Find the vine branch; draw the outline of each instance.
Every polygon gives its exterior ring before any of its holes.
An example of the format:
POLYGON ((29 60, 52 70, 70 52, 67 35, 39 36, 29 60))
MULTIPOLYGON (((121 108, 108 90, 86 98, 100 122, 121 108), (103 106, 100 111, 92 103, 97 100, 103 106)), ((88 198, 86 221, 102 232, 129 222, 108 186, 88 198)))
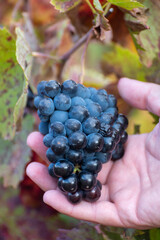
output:
POLYGON ((90 39, 94 36, 94 32, 92 27, 83 37, 79 39, 75 45, 67 52, 59 58, 60 62, 56 64, 58 64, 57 80, 58 79, 61 84, 62 81, 62 73, 65 65, 67 61, 71 56, 71 55, 79 49, 88 39, 88 38, 90 39))

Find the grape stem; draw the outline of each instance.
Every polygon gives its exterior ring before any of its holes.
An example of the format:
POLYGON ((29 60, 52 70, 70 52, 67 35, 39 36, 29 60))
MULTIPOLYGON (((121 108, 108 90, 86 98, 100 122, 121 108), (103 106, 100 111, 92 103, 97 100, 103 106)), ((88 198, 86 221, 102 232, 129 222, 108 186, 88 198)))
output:
POLYGON ((87 40, 92 38, 94 36, 94 32, 92 27, 83 37, 79 39, 75 45, 67 52, 59 58, 60 62, 59 60, 58 66, 57 79, 58 79, 61 84, 62 82, 62 74, 65 64, 69 58, 70 58, 72 54, 78 50, 87 40))
POLYGON ((39 52, 32 52, 32 56, 36 57, 47 58, 52 59, 57 65, 57 79, 61 84, 62 82, 62 73, 65 65, 68 60, 72 55, 75 52, 86 42, 87 42, 87 46, 89 41, 94 35, 94 31, 93 26, 83 37, 79 39, 73 47, 67 52, 63 55, 59 57, 54 56, 47 54, 39 52))

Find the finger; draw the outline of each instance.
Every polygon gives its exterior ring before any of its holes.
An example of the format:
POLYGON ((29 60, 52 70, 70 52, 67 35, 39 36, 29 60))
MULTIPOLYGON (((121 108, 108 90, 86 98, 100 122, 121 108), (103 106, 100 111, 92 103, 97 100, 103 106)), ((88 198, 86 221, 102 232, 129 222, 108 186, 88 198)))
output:
POLYGON ((43 144, 43 135, 39 132, 33 132, 28 136, 27 141, 27 145, 34 151, 43 159, 47 161, 46 154, 46 152, 48 148, 44 146, 46 145, 43 144))
POLYGON ((122 227, 122 224, 117 213, 116 207, 113 203, 106 201, 98 201, 95 203, 90 203, 83 201, 81 203, 74 205, 70 203, 62 193, 57 190, 50 190, 52 191, 48 191, 45 193, 43 198, 44 202, 53 208, 62 213, 76 218, 88 221, 95 222, 110 226, 117 226, 122 227))
POLYGON ((123 78, 119 80, 118 86, 119 92, 122 98, 126 101, 131 105, 135 107, 140 109, 147 110, 159 116, 160 116, 160 86, 156 84, 152 83, 146 83, 138 81, 125 78, 123 78))
MULTIPOLYGON (((149 133, 146 141, 146 146, 147 152, 151 154, 154 158, 160 160, 160 149, 159 145, 160 139, 160 121, 155 127, 152 132, 149 133)), ((157 163, 159 164, 158 161, 157 163)))
POLYGON ((57 185, 57 181, 55 180, 49 175, 48 170, 46 166, 40 163, 34 162, 32 163, 30 163, 27 167, 26 172, 29 177, 43 190, 46 191, 54 189, 56 189, 57 185))
POLYGON ((110 172, 113 165, 113 163, 111 160, 106 163, 102 165, 102 169, 99 173, 97 179, 98 177, 98 179, 103 185, 106 184, 107 180, 108 177, 110 172))

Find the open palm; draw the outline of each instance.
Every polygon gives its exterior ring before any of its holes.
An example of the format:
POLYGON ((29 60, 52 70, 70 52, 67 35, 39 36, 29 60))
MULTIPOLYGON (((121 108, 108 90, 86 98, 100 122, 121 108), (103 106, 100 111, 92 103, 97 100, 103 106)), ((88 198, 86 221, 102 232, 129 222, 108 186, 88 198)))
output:
MULTIPOLYGON (((102 193, 100 199, 95 203, 90 203, 83 201, 76 205, 72 205, 66 198, 57 188, 57 184, 53 178, 49 176, 47 167, 39 163, 31 163, 27 168, 27 175, 45 191, 44 198, 44 202, 61 212, 76 218, 100 223, 106 225, 124 227, 130 227, 138 229, 143 229, 160 226, 160 216, 159 212, 160 206, 160 202, 159 198, 160 194, 160 149, 159 145, 160 139, 160 128, 159 123, 152 132, 148 134, 136 135, 130 136, 125 147, 125 154, 122 159, 114 163, 110 161, 103 166, 103 168, 98 177, 102 184, 102 193)), ((132 105, 141 109, 147 109, 160 116, 160 88, 158 85, 146 83, 141 83, 134 80, 125 79, 121 79, 118 86, 121 96, 132 105)), ((43 137, 39 132, 34 132, 28 138, 28 145, 43 158, 46 159, 45 156, 46 149, 43 145, 42 141, 43 137)))

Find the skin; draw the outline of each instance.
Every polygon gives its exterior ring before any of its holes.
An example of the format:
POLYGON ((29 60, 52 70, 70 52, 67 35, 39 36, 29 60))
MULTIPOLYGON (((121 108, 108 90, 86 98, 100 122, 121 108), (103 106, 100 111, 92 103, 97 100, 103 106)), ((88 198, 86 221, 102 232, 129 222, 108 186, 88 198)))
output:
MULTIPOLYGON (((98 177, 102 184, 102 193, 100 199, 94 203, 90 203, 83 201, 79 204, 75 205, 70 204, 65 196, 58 190, 54 179, 48 175, 47 167, 39 163, 32 163, 27 166, 27 175, 45 192, 43 199, 45 203, 60 212, 76 218, 98 223, 109 226, 143 229, 147 229, 155 227, 160 227, 160 216, 159 212, 160 206, 160 139, 160 125, 158 122, 153 131, 147 134, 135 135, 130 136, 125 146, 125 153, 122 159, 114 163, 110 161, 104 165, 98 177)), ((118 86, 119 92, 123 99, 133 106, 140 109, 147 110, 159 116, 160 116, 160 86, 152 83, 143 83, 138 81, 125 78, 122 78, 119 82, 118 86)), ((44 159, 46 160, 45 153, 47 149, 43 144, 43 136, 37 132, 33 132, 28 136, 27 143, 30 148, 31 148, 44 159)))

